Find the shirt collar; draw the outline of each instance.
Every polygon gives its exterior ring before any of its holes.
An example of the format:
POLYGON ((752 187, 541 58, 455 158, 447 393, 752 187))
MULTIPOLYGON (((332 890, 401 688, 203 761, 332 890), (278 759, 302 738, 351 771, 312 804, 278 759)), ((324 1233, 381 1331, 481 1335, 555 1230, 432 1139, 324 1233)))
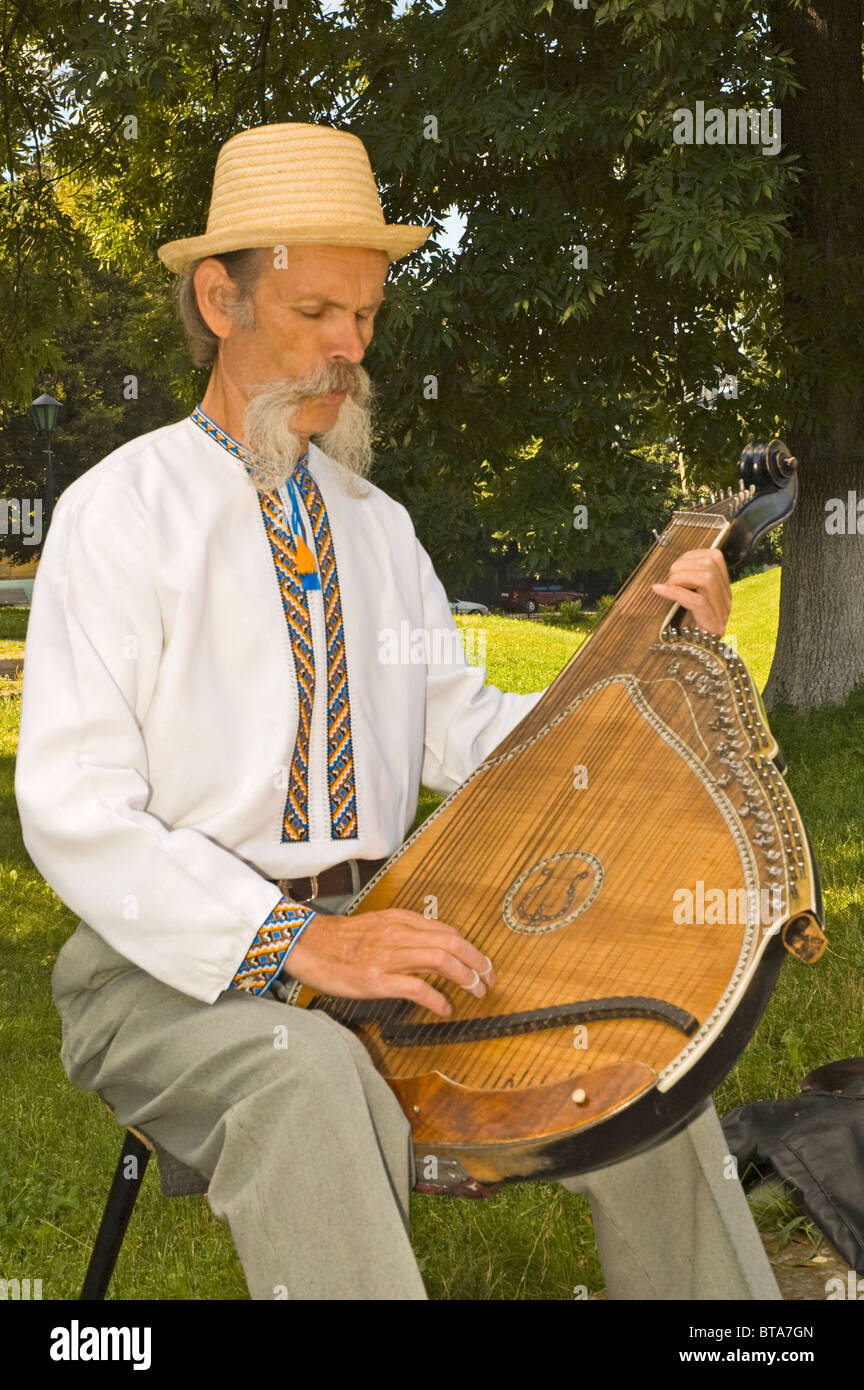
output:
MULTIPOLYGON (((189 417, 194 424, 199 427, 211 438, 225 449, 228 453, 237 458, 249 469, 252 461, 249 452, 237 441, 213 421, 202 409, 199 402, 194 409, 189 417)), ((295 465, 294 476, 300 476, 307 469, 309 458, 309 452, 308 448, 295 465)))

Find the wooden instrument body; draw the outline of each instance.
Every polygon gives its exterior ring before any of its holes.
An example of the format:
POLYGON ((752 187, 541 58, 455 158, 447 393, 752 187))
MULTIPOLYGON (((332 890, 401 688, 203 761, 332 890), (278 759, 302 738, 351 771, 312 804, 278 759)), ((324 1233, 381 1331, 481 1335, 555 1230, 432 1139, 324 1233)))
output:
POLYGON ((688 1121, 731 1066, 759 1019, 787 948, 808 960, 823 950, 818 881, 803 824, 776 763, 781 760, 752 679, 740 659, 717 638, 667 626, 676 609, 651 592, 678 554, 721 544, 733 523, 729 514, 678 513, 619 596, 614 608, 518 727, 422 825, 352 901, 348 913, 402 906, 452 924, 494 961, 498 982, 481 1001, 440 978, 433 981, 454 1007, 446 1021, 406 1002, 328 999, 302 987, 295 1003, 321 1008, 356 1030, 411 1120, 420 1189, 481 1196, 503 1181, 575 1175, 646 1148, 688 1121))

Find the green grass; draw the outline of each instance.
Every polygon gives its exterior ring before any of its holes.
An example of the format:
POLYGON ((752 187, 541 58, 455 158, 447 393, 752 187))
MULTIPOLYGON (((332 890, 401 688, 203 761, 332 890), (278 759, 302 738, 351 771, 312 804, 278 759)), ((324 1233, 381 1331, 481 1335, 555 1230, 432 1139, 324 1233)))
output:
POLYGON ((30 609, 25 607, 0 607, 0 660, 24 658, 26 628, 30 609))
MULTIPOLYGON (((95 1096, 78 1092, 67 1082, 59 1061, 60 1026, 49 989, 55 956, 76 920, 37 874, 23 848, 11 789, 20 700, 14 693, 0 700, 0 885, 4 910, 0 957, 0 1092, 4 1102, 0 1132, 0 1277, 42 1278, 44 1299, 76 1298, 120 1146, 120 1131, 95 1096)), ((787 961, 768 1009, 748 1048, 714 1096, 720 1113, 746 1100, 793 1094, 806 1071, 833 1058, 864 1053, 864 808, 860 792, 864 729, 864 690, 838 710, 776 714, 771 723, 789 765, 788 780, 808 825, 822 873, 830 951, 815 967, 787 961)), ((603 1284, 586 1201, 556 1186, 537 1183, 508 1188, 484 1203, 413 1196, 413 1240, 429 1293, 435 1299, 570 1299, 577 1284, 594 1291, 603 1284)), ((227 1229, 212 1216, 205 1197, 163 1200, 155 1173, 148 1175, 124 1244, 110 1292, 117 1299, 245 1299, 247 1287, 227 1229)), ((485 651, 475 648, 491 679, 503 689, 529 691, 543 688, 585 638, 591 622, 580 617, 573 629, 505 618, 469 618, 458 623, 485 636, 485 651)), ((767 678, 776 627, 779 570, 740 581, 729 629, 761 688, 767 678)), ((796 1216, 796 1208, 782 1202, 757 1220, 776 1231, 796 1216)), ((23 639, 22 619, 0 609, 0 637, 23 639)), ((424 790, 415 825, 441 800, 424 790)))
POLYGON ((776 640, 779 614, 780 568, 750 576, 733 585, 733 605, 725 637, 730 644, 735 643, 740 654, 747 664, 759 689, 763 690, 768 678, 776 640))
POLYGON ((23 642, 25 638, 30 609, 24 606, 0 606, 0 639, 10 639, 23 642))

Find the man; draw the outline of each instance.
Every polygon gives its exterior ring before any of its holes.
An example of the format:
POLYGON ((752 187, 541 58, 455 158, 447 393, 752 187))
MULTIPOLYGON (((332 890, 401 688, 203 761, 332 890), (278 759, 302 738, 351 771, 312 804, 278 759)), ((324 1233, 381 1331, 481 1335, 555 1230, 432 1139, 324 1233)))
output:
MULTIPOLYGON (((356 1037, 323 1014, 289 1007, 298 982, 347 998, 403 997, 443 1017, 452 1009, 429 975, 483 997, 496 984, 494 965, 450 925, 399 909, 343 915, 354 894, 399 846, 415 814, 419 785, 452 792, 541 698, 497 691, 460 649, 427 640, 426 662, 383 662, 381 640, 403 629, 456 634, 444 591, 403 507, 365 479, 371 455, 371 385, 362 367, 390 262, 420 245, 431 229, 386 225, 367 155, 357 137, 324 127, 279 124, 235 135, 219 154, 206 235, 162 246, 160 256, 180 277, 179 306, 199 360, 214 363, 205 397, 190 417, 127 443, 76 480, 58 501, 36 582, 28 639, 16 788, 25 842, 36 865, 82 921, 59 955, 53 977, 67 1075, 208 1180, 211 1209, 230 1225, 252 1298, 421 1299, 426 1296, 407 1236, 413 1165, 408 1121, 356 1037)), ((616 1297, 778 1296, 739 1187, 722 1181, 720 1128, 712 1109, 652 1154, 574 1182, 592 1200, 607 1280, 616 1297), (668 1204, 690 1203, 692 1231, 662 1238, 668 1204), (645 1182, 655 1182, 657 1200, 645 1218, 645 1182)), ((658 592, 722 634, 731 601, 725 565, 716 551, 683 556, 658 592)))

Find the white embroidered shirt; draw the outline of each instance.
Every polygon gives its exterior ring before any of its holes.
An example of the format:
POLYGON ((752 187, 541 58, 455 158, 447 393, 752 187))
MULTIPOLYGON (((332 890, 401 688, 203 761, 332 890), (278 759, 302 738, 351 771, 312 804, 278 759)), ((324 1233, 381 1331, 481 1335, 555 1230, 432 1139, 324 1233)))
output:
POLYGON ((122 955, 156 978, 209 1004, 228 988, 268 989, 311 910, 284 898, 276 880, 305 877, 350 858, 381 859, 398 849, 414 817, 420 783, 443 794, 454 790, 530 710, 542 694, 505 693, 485 682, 485 669, 468 663, 445 593, 404 507, 370 482, 361 498, 347 492, 341 468, 312 443, 293 473, 293 490, 312 565, 304 584, 296 538, 279 493, 258 493, 248 476, 243 449, 197 409, 190 417, 126 443, 78 478, 58 499, 35 581, 28 632, 15 789, 25 844, 34 863, 64 902, 122 955))

